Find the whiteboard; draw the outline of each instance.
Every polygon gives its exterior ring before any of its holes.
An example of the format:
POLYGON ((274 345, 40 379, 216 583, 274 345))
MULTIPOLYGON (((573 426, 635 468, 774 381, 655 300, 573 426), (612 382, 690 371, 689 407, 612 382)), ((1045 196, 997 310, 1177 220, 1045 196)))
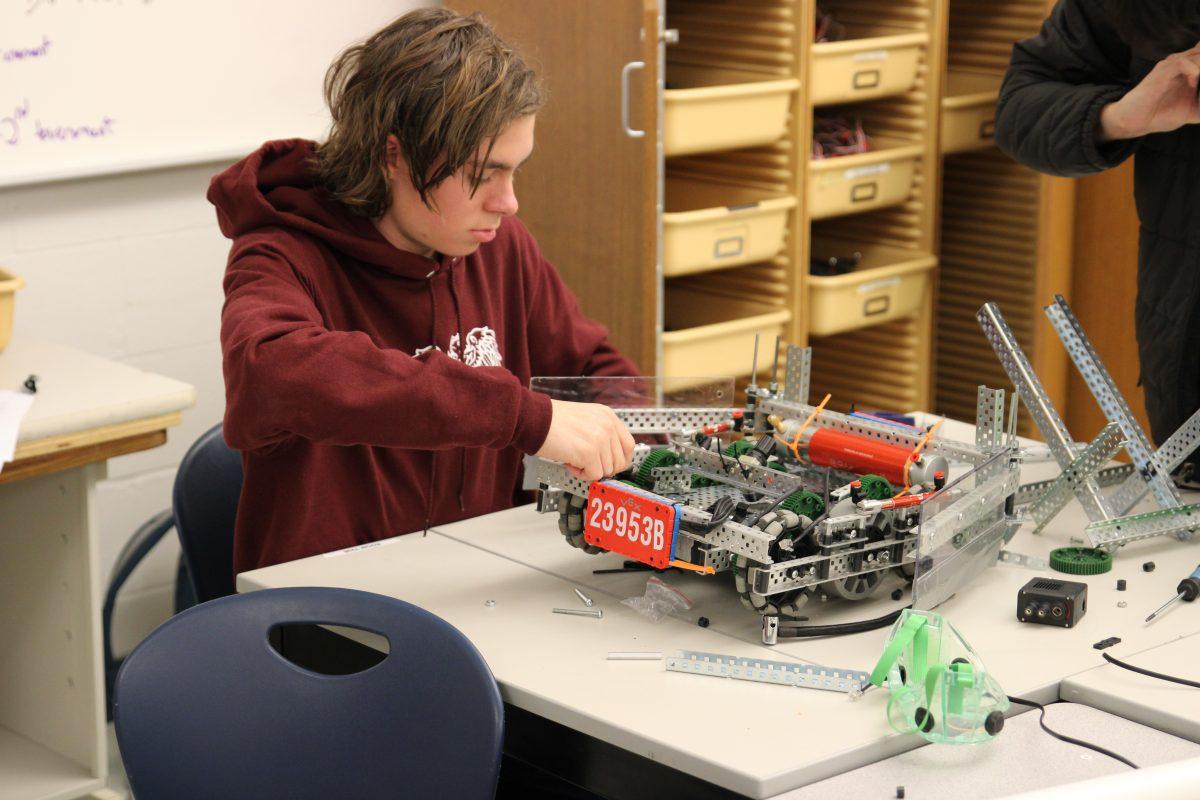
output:
POLYGON ((329 126, 321 88, 326 67, 344 47, 366 37, 405 12, 428 3, 417 0, 0 0, 0 187, 240 158, 270 139, 297 137, 323 138, 329 126))

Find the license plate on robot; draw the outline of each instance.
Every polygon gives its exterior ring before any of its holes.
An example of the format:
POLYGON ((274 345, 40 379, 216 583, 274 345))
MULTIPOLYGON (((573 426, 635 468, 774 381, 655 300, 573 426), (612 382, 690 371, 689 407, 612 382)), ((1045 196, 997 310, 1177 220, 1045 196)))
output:
POLYGON ((629 557, 657 568, 667 568, 672 557, 674 539, 677 528, 677 507, 620 484, 596 481, 589 489, 584 520, 584 538, 588 543, 629 557))

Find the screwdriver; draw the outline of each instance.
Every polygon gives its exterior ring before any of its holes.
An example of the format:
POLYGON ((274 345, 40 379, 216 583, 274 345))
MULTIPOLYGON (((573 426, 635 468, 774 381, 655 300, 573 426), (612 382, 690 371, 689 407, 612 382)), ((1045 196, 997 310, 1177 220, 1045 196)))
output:
POLYGON ((1145 622, 1149 623, 1174 603, 1182 599, 1188 602, 1195 600, 1200 593, 1200 565, 1187 578, 1183 579, 1177 587, 1178 594, 1146 618, 1145 622))

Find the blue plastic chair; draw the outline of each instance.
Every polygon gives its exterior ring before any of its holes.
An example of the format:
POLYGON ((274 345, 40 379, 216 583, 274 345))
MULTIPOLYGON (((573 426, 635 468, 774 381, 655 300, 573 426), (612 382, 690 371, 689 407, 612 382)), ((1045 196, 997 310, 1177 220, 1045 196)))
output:
POLYGON ((490 669, 472 643, 449 623, 409 603, 367 592, 324 588, 287 588, 233 596, 198 605, 167 621, 133 650, 118 675, 114 716, 117 738, 133 794, 139 800, 198 800, 252 798, 482 798, 495 796, 503 736, 503 704, 490 669), (268 640, 275 627, 299 623, 331 624, 364 629, 388 638, 390 653, 373 667, 349 675, 325 675, 302 669, 278 654, 268 640))
POLYGON ((174 483, 172 505, 181 548, 197 601, 202 603, 234 593, 233 541, 234 527, 243 478, 241 453, 228 447, 223 438, 222 425, 218 423, 199 437, 183 457, 174 483))

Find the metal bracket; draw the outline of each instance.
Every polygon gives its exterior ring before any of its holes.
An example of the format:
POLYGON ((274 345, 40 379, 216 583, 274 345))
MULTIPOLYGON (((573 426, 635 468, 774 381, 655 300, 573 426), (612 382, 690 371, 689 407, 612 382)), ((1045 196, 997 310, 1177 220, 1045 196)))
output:
POLYGON ((785 382, 782 399, 797 403, 807 403, 809 399, 812 353, 811 348, 788 345, 787 349, 785 367, 785 382))
POLYGON ((1085 530, 1091 544, 1095 547, 1110 549, 1134 541, 1172 533, 1181 539, 1189 539, 1194 531, 1200 529, 1200 503, 1159 510, 1092 523, 1085 530))
MULTIPOLYGON (((985 335, 1045 440, 1060 468, 1065 469, 1076 459, 1071 436, 1014 335, 995 303, 986 303, 977 313, 977 318, 985 335)), ((1098 485, 1094 479, 1087 479, 1078 485, 1076 495, 1088 516, 1092 521, 1107 519, 1113 516, 1107 505, 1098 485)))
POLYGON ((734 410, 730 408, 666 408, 649 407, 645 408, 614 408, 613 410, 624 423, 631 434, 668 433, 694 429, 723 422, 730 422, 734 410))
POLYGON ((1002 442, 1005 393, 1003 389, 991 389, 981 384, 977 389, 976 430, 975 446, 983 452, 991 452, 1000 447, 1002 442))
MULTIPOLYGON (((1164 442, 1154 455, 1154 461, 1159 471, 1168 475, 1181 465, 1200 443, 1200 408, 1164 442)), ((1134 473, 1111 498, 1112 506, 1117 513, 1127 514, 1149 489, 1140 474, 1134 473)))
POLYGON ((1119 425, 1125 441, 1125 448, 1137 470, 1163 509, 1178 507, 1181 503, 1179 494, 1167 473, 1161 470, 1154 457, 1152 446, 1064 298, 1056 294, 1054 303, 1044 309, 1048 318, 1108 420, 1119 425))
POLYGON ((1008 563, 1034 570, 1044 570, 1049 568, 1049 564, 1048 560, 1040 557, 1031 556, 1006 550, 1001 550, 997 559, 997 563, 1008 563))
POLYGON ((1081 483, 1092 478, 1099 470, 1121 447, 1120 431, 1116 423, 1110 423, 1101 432, 1057 478, 1053 480, 1045 493, 1029 507, 1028 514, 1038 523, 1033 532, 1038 535, 1055 515, 1065 507, 1081 483))
POLYGON ((869 683, 870 677, 866 671, 833 668, 816 665, 740 657, 696 651, 683 650, 666 659, 667 671, 682 672, 766 683, 850 693, 863 690, 869 683))

